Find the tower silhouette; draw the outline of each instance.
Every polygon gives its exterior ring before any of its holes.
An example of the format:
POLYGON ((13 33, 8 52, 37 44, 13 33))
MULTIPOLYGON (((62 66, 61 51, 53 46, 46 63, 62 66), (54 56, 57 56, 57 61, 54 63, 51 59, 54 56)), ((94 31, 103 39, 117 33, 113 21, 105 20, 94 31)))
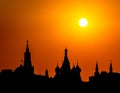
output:
POLYGON ((94 76, 98 76, 99 74, 98 62, 96 60, 96 65, 95 69, 94 76))
POLYGON ((31 57, 31 53, 29 49, 28 41, 27 39, 26 49, 24 53, 24 60, 21 60, 21 62, 19 66, 13 71, 10 69, 5 69, 0 72, 0 85, 4 87, 6 90, 11 88, 12 89, 17 89, 15 88, 17 85, 18 89, 17 90, 21 89, 23 91, 27 90, 27 92, 30 91, 30 93, 32 89, 35 90, 37 89, 40 93, 41 91, 48 92, 45 90, 50 89, 49 92, 56 92, 56 88, 58 92, 64 92, 64 91, 76 93, 102 93, 110 91, 113 93, 117 92, 118 93, 120 92, 120 87, 118 86, 120 83, 120 73, 114 72, 113 73, 112 60, 110 60, 109 72, 104 71, 100 72, 99 69, 97 60, 96 62, 94 75, 89 77, 89 81, 87 82, 82 81, 80 75, 81 69, 78 64, 78 63, 72 67, 71 69, 70 64, 68 57, 68 52, 67 48, 65 48, 64 53, 64 57, 63 62, 61 67, 58 66, 58 63, 55 69, 56 74, 55 74, 54 78, 50 77, 47 69, 45 71, 45 75, 34 74, 34 68, 32 65, 31 57), (22 87, 21 85, 22 83, 22 87))
POLYGON ((113 71, 112 64, 112 60, 110 60, 110 67, 109 72, 112 73, 113 71))
POLYGON ((27 39, 26 51, 25 49, 24 58, 24 63, 23 64, 19 64, 21 65, 14 70, 15 74, 15 76, 18 78, 22 78, 20 79, 25 78, 32 76, 34 73, 34 67, 32 65, 31 59, 31 55, 28 44, 28 40, 27 39))
POLYGON ((78 63, 77 61, 77 65, 72 67, 72 68, 71 70, 70 63, 68 57, 68 53, 67 55, 68 51, 67 48, 65 48, 64 53, 64 59, 61 67, 58 66, 58 63, 55 69, 56 74, 55 77, 57 79, 61 80, 65 80, 69 81, 67 80, 77 81, 81 81, 81 79, 80 75, 81 69, 78 65, 78 63))
POLYGON ((31 59, 31 54, 29 50, 28 41, 27 39, 27 41, 26 50, 24 54, 24 67, 27 74, 29 74, 29 75, 34 73, 34 67, 32 66, 31 59))
POLYGON ((80 75, 81 69, 78 64, 78 63, 77 61, 76 72, 76 78, 78 81, 78 78, 81 82, 81 76, 80 75))
POLYGON ((57 65, 55 69, 55 74, 56 72, 55 78, 58 78, 56 79, 60 78, 61 72, 59 67, 57 63, 57 65))
POLYGON ((64 59, 61 69, 61 73, 63 74, 64 78, 69 78, 70 76, 70 64, 67 54, 68 51, 67 48, 65 50, 64 59))
POLYGON ((45 77, 48 78, 49 78, 48 71, 46 68, 45 73, 45 77))

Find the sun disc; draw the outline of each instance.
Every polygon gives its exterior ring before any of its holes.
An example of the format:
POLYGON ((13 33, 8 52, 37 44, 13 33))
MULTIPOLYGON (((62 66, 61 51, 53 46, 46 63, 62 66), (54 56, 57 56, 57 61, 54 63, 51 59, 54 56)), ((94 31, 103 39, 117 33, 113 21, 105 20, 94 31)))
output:
POLYGON ((81 18, 79 21, 79 25, 82 27, 86 27, 88 24, 88 22, 86 18, 81 18))

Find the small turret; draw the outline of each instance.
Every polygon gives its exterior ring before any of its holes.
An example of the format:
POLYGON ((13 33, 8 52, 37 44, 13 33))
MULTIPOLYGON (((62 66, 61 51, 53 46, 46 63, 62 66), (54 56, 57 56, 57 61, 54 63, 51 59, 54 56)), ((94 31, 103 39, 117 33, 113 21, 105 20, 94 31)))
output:
POLYGON ((96 66, 94 75, 96 76, 100 75, 99 74, 98 62, 96 62, 96 66))
POLYGON ((58 63, 55 69, 56 74, 59 74, 60 73, 60 69, 58 65, 58 63))
POLYGON ((110 67, 109 72, 112 73, 113 73, 112 62, 112 60, 110 60, 110 67))
POLYGON ((45 72, 45 77, 49 78, 48 72, 47 68, 45 72))
POLYGON ((81 72, 81 68, 79 66, 77 61, 76 71, 77 70, 79 72, 81 72))

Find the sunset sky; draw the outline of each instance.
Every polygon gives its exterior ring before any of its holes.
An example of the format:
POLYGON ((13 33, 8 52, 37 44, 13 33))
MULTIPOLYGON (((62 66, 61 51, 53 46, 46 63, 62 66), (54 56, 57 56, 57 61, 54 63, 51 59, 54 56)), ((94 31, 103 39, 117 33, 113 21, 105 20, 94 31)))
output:
POLYGON ((36 74, 40 74, 44 75, 46 68, 49 72, 49 76, 54 76, 55 72, 55 68, 57 64, 61 66, 63 61, 64 55, 64 50, 67 46, 68 51, 68 55, 70 62, 71 68, 78 63, 82 70, 81 75, 82 80, 88 81, 89 77, 94 74, 96 61, 98 61, 99 71, 109 71, 110 60, 112 60, 113 68, 113 72, 120 72, 120 0, 0 0, 0 70, 5 69, 14 69, 19 66, 24 57, 24 54, 26 46, 26 41, 29 40, 29 46, 31 53, 32 59, 32 63, 34 67, 36 74), (87 18, 88 22, 88 26, 83 28, 79 26, 78 22, 81 17, 87 18))

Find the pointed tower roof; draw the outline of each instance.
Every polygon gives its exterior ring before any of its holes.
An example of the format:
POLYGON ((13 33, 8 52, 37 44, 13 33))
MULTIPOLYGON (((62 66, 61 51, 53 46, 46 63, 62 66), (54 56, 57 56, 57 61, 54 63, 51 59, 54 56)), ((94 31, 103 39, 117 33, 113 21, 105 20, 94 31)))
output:
POLYGON ((110 67, 109 72, 112 73, 113 72, 112 69, 113 71, 112 64, 112 60, 110 60, 110 67))
POLYGON ((68 62, 69 63, 68 55, 68 51, 66 47, 65 49, 64 52, 65 50, 64 55, 64 62, 68 62))
POLYGON ((62 63, 69 63, 68 54, 67 56, 68 51, 66 47, 65 49, 64 52, 65 50, 64 57, 64 62, 62 63))
POLYGON ((69 74, 70 72, 70 64, 67 54, 68 51, 66 47, 64 51, 65 52, 64 55, 64 60, 62 64, 61 70, 63 74, 69 74))
POLYGON ((45 71, 45 75, 48 79, 49 76, 48 73, 48 69, 46 69, 45 71))
POLYGON ((60 69, 58 65, 58 63, 55 69, 55 70, 57 73, 60 69))
POLYGON ((81 72, 81 69, 78 64, 78 60, 77 62, 76 69, 81 72))
POLYGON ((67 52, 68 52, 67 48, 65 48, 65 56, 67 56, 67 52))
POLYGON ((95 73, 93 74, 96 76, 100 75, 99 74, 98 62, 96 61, 95 73))
POLYGON ((27 52, 29 52, 29 48, 28 41, 27 39, 26 51, 27 52))
POLYGON ((28 41, 27 39, 26 49, 24 55, 24 67, 28 68, 32 68, 31 55, 29 48, 28 41))
POLYGON ((99 72, 98 66, 98 62, 96 60, 96 65, 95 72, 99 72))

